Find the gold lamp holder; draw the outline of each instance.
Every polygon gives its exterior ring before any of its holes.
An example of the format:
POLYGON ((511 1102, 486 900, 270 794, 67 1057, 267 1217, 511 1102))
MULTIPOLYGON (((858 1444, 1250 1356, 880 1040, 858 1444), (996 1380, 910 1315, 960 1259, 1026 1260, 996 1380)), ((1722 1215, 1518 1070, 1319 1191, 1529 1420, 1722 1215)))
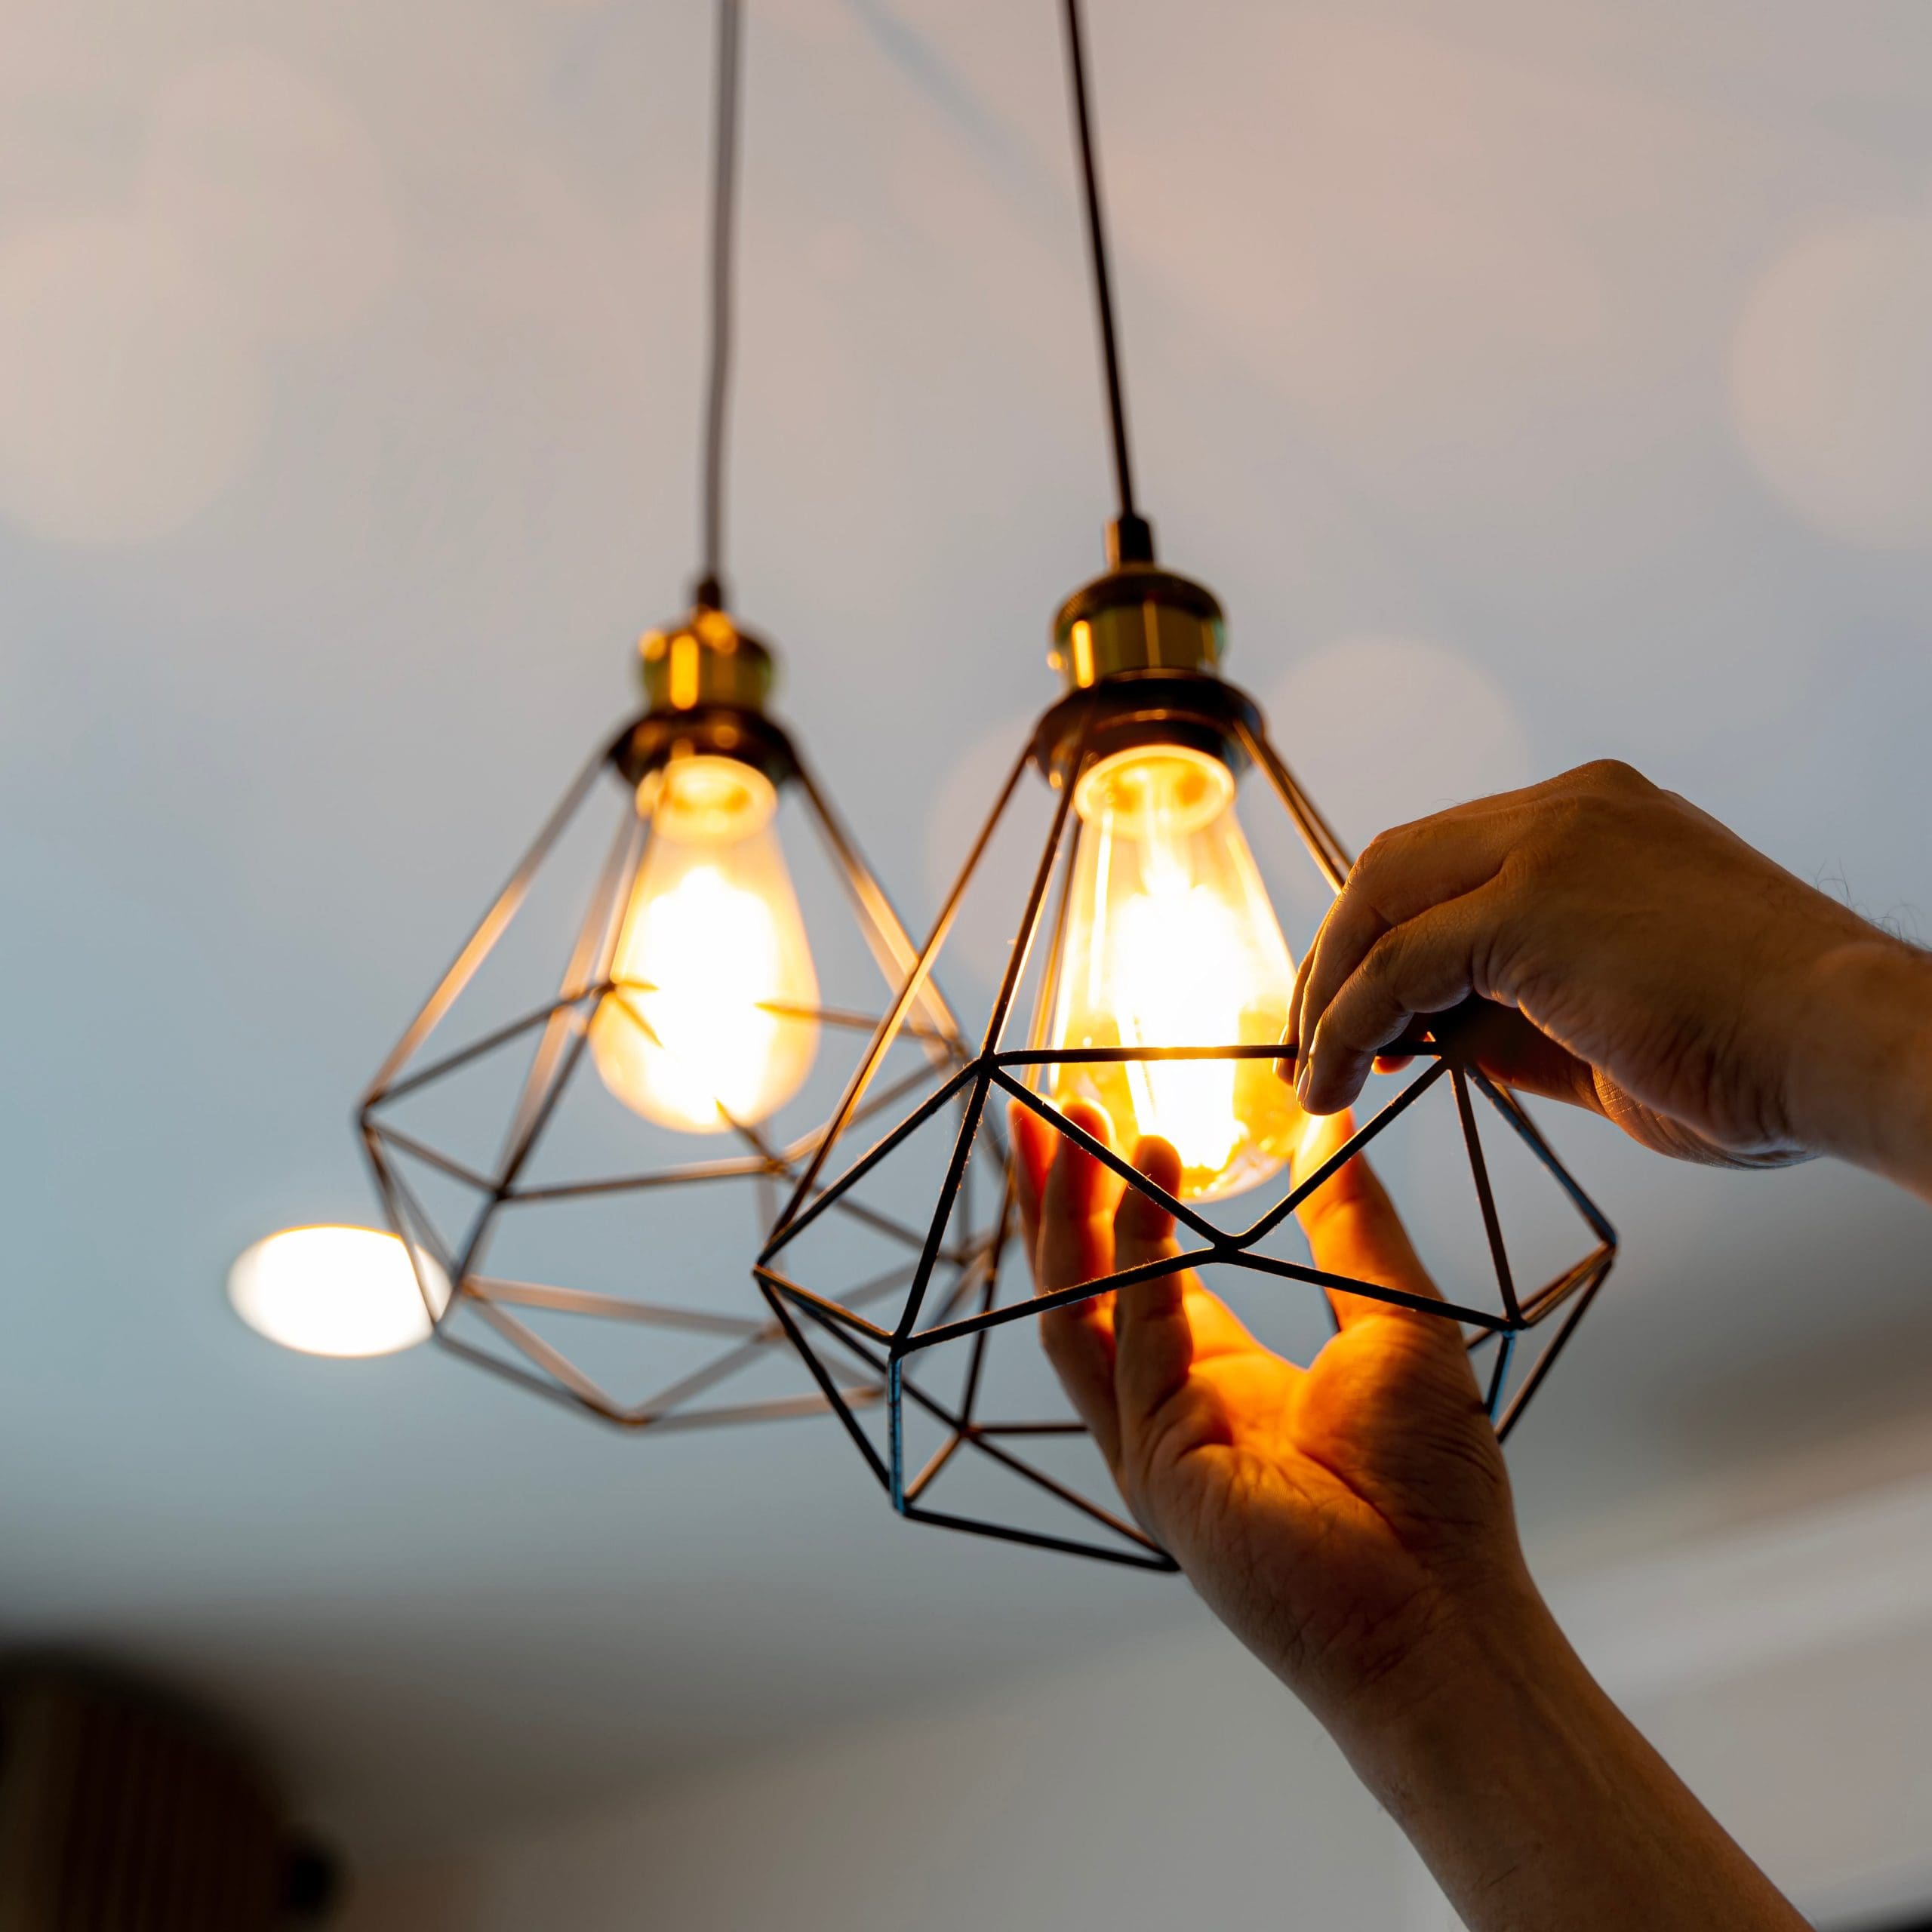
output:
POLYGON ((1225 621, 1221 606, 1211 592, 1195 581, 1149 563, 1122 562, 1077 591, 1062 606, 1056 618, 1049 662, 1063 677, 1069 691, 1088 690, 1104 680, 1124 674, 1161 672, 1215 675, 1225 644, 1225 621))
POLYGON ((639 640, 640 671, 651 713, 691 712, 721 706, 761 713, 776 680, 776 662, 771 651, 755 636, 740 629, 724 611, 700 605, 676 629, 652 629, 639 640))
POLYGON ((701 600, 683 624, 647 632, 639 641, 639 669, 648 708, 621 735, 611 755, 634 785, 642 786, 674 760, 703 755, 734 758, 760 770, 777 786, 797 775, 797 755, 786 733, 764 709, 776 681, 777 660, 771 649, 715 607, 701 600))

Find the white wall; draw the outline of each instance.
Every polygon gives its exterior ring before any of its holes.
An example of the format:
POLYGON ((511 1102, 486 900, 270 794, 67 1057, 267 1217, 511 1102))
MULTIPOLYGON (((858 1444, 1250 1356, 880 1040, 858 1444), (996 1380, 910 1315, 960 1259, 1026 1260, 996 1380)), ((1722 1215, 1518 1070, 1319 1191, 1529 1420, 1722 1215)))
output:
MULTIPOLYGON (((621 1810, 417 1869, 368 1875, 343 1932, 1156 1932, 1203 1925, 1219 1932, 1436 1932, 1455 1923, 1403 1845, 1315 1726, 1231 1641, 1210 1629, 1097 1657, 1075 1672, 1007 1687, 972 1707, 909 1715, 641 1792, 621 1810)), ((1826 1926, 1849 1925, 1932 1896, 1932 1495, 1915 1489, 1562 1586, 1558 1605, 1586 1655, 1693 1785, 1782 1884, 1826 1926)))

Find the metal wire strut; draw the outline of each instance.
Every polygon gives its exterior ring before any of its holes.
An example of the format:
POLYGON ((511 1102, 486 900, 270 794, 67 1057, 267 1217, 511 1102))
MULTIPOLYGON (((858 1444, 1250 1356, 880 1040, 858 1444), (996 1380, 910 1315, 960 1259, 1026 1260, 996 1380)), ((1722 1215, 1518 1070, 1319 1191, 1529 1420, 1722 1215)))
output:
POLYGON ((701 512, 702 561, 694 599, 700 608, 723 610, 728 603, 722 574, 727 420, 734 315, 734 246, 739 141, 739 100, 742 87, 741 0, 718 0, 709 263, 709 365, 703 447, 701 512))

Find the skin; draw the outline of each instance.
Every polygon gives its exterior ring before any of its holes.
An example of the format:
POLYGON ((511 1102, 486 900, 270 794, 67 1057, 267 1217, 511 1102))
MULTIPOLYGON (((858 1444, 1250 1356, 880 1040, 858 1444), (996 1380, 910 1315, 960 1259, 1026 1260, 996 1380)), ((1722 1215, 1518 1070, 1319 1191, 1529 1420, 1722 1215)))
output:
MULTIPOLYGON (((1340 1330, 1305 1371, 1265 1349, 1188 1270, 1043 1315, 1046 1350, 1137 1518, 1171 1551, 1215 1614, 1320 1718, 1476 1932, 1800 1931, 1804 1924, 1596 1686, 1557 1629, 1523 1561, 1502 1457, 1454 1324, 1374 1301, 1332 1297, 1340 1330)), ((1397 1060, 1418 1018, 1457 1009, 1454 1044, 1500 1079, 1601 1112, 1646 1145, 1686 1158, 1755 1166, 1834 1152, 1932 1194, 1932 975, 1924 958, 1795 880, 1694 808, 1620 766, 1596 766, 1388 834, 1359 861, 1298 979, 1287 1056, 1312 1117, 1297 1166, 1318 1164, 1350 1131, 1345 1108, 1373 1063, 1397 1060)), ((1025 1109, 1011 1117, 1027 1249, 1042 1292, 1174 1254, 1170 1217, 1025 1109)), ((1429 1296, 1435 1293, 1379 1183, 1358 1158, 1312 1195, 1300 1216, 1317 1266, 1429 1296)), ((1180 1177, 1173 1149, 1150 1139, 1133 1150, 1133 1164, 1170 1190, 1180 1177)), ((1105 1117, 1076 1108, 1077 1123, 1105 1140, 1105 1117)))
POLYGON ((1755 1167, 1832 1152, 1932 1197, 1932 1053, 1925 957, 1779 867, 1697 808, 1623 764, 1600 761, 1524 790, 1475 801, 1381 835, 1358 860, 1297 977, 1287 1045, 1297 1057, 1297 1091, 1311 1112, 1329 1114, 1352 1103, 1373 1062, 1389 1058, 1416 1023, 1454 1011, 1454 1041, 1495 1078, 1599 1112, 1647 1146, 1680 1157, 1755 1167))
MULTIPOLYGON (((1049 1357, 1138 1521, 1179 1560, 1219 1616, 1325 1716, 1433 1635, 1457 1598, 1515 1586, 1521 1570, 1502 1456, 1454 1326, 1362 1297, 1331 1296, 1341 1330, 1306 1371, 1264 1348, 1189 1270, 1054 1310, 1041 1318, 1049 1357)), ((1017 1103, 1010 1112, 1023 1223, 1038 1287, 1048 1291, 1175 1252, 1171 1217, 1017 1103)), ((1358 1158, 1311 1198, 1300 1217, 1319 1266, 1432 1296, 1434 1291, 1379 1183, 1358 1158)), ((1179 1161, 1166 1142, 1146 1139, 1134 1152, 1135 1165, 1164 1188, 1177 1186, 1179 1161)), ((1346 1134, 1346 1117, 1318 1124, 1303 1141, 1303 1161, 1319 1161, 1346 1134)), ((1108 1123, 1099 1109, 1076 1103, 1069 1118, 1103 1140, 1108 1123)))

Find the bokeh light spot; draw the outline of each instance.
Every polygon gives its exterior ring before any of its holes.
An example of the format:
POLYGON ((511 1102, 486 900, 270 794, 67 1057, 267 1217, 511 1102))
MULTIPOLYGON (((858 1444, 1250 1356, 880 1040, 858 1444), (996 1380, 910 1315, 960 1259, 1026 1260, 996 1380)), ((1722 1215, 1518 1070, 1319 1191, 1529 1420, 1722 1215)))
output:
POLYGON ((1766 483, 1794 512, 1819 529, 1851 543, 1872 548, 1917 548, 1932 545, 1932 220, 1871 217, 1813 234, 1786 251, 1763 275, 1745 304, 1732 344, 1729 374, 1734 417, 1739 436, 1766 483))
POLYGON ((40 537, 83 543, 134 543, 162 537, 185 525, 237 479, 251 459, 265 422, 266 382, 257 351, 183 251, 152 225, 112 218, 52 222, 21 230, 0 245, 0 510, 40 537))

